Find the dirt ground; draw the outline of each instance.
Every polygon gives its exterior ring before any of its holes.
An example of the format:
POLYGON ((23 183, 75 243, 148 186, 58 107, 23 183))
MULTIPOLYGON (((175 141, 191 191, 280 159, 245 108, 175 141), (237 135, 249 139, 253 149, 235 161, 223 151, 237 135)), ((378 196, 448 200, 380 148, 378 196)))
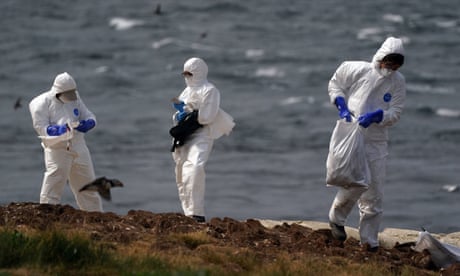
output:
MULTIPOLYGON (((168 243, 168 239, 161 238, 174 233, 186 233, 200 231, 207 233, 217 245, 238 248, 246 248, 258 253, 259 258, 270 260, 281 252, 286 252, 291 255, 300 254, 309 254, 325 258, 335 256, 341 256, 358 263, 374 260, 389 267, 396 268, 406 265, 420 269, 421 275, 425 272, 439 271, 432 263, 428 253, 419 253, 410 249, 413 244, 398 244, 392 249, 379 248, 378 252, 372 253, 364 250, 356 239, 350 238, 343 243, 333 240, 329 229, 314 230, 294 224, 290 225, 284 224, 270 229, 263 226, 259 221, 251 219, 242 222, 229 218, 213 218, 206 223, 197 223, 192 219, 177 213, 162 213, 156 214, 148 211, 132 210, 123 216, 112 213, 85 212, 74 208, 68 205, 52 205, 32 203, 12 203, 5 206, 0 206, 0 226, 8 226, 19 230, 23 229, 44 230, 54 227, 64 230, 76 230, 88 233, 93 240, 119 244, 127 244, 142 241, 155 241, 155 250, 169 250, 178 244, 168 243)), ((460 275, 460 266, 455 265, 446 270, 442 271, 442 275, 460 275)))

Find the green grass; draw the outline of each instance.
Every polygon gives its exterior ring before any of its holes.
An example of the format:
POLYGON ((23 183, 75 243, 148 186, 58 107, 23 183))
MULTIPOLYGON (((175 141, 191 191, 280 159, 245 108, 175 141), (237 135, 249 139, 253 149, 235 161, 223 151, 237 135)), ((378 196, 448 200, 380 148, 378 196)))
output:
POLYGON ((0 268, 16 268, 25 266, 32 267, 52 267, 57 270, 64 269, 76 270, 80 271, 87 267, 104 267, 106 262, 111 260, 111 254, 101 246, 97 246, 93 244, 87 239, 79 235, 75 235, 69 238, 62 233, 55 231, 44 232, 31 236, 27 236, 18 231, 8 230, 0 230, 0 268))
POLYGON ((95 242, 80 234, 68 234, 54 230, 44 231, 27 235, 15 230, 5 229, 0 229, 0 276, 17 275, 131 275, 145 276, 168 275, 180 276, 235 275, 331 275, 337 276, 348 275, 401 275, 405 276, 418 275, 416 270, 410 267, 404 267, 397 272, 375 263, 357 264, 347 259, 338 257, 330 258, 320 258, 306 255, 294 258, 287 253, 281 253, 268 260, 263 260, 257 257, 257 252, 248 249, 224 247, 213 244, 213 240, 203 232, 180 234, 172 234, 167 238, 180 248, 186 248, 177 251, 167 252, 153 250, 141 251, 144 253, 131 253, 122 247, 117 250, 115 246, 110 246, 101 242, 95 242))
MULTIPOLYGON (((14 269, 25 268, 39 271, 44 274, 69 275, 209 275, 206 271, 199 270, 193 271, 188 268, 175 268, 168 263, 155 256, 124 256, 120 257, 116 252, 105 247, 101 244, 93 243, 88 239, 76 233, 69 237, 55 230, 43 232, 28 236, 15 230, 10 230, 4 229, 0 231, 0 270, 0 276, 6 275, 10 275, 8 271, 14 271, 14 269)), ((186 239, 186 243, 191 243, 196 246, 192 239, 186 239)))

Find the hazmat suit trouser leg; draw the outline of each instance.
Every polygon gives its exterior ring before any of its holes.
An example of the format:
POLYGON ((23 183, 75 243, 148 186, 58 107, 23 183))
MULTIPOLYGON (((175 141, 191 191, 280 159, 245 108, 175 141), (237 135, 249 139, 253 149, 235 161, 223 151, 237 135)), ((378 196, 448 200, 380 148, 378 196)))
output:
POLYGON ((195 216, 205 216, 204 204, 205 194, 205 166, 209 157, 213 144, 213 140, 208 137, 198 136, 195 137, 184 145, 176 149, 173 155, 176 165, 175 170, 176 176, 176 180, 179 196, 184 214, 187 216, 197 215, 195 216))
POLYGON ((75 197, 77 203, 80 209, 87 211, 96 211, 103 212, 101 199, 97 192, 93 191, 86 191, 78 192, 82 187, 95 179, 95 174, 93 165, 89 151, 86 145, 80 145, 78 152, 78 157, 75 159, 69 175, 69 185, 75 197))
POLYGON ((345 188, 340 186, 331 206, 329 213, 329 221, 341 226, 344 226, 349 215, 358 200, 362 194, 368 188, 362 187, 349 187, 345 188))
POLYGON ((383 195, 384 197, 383 189, 386 173, 386 157, 385 157, 369 162, 371 174, 371 182, 368 189, 362 194, 358 201, 358 204, 360 212, 360 220, 359 231, 361 244, 368 243, 371 248, 379 245, 378 234, 382 219, 383 211, 383 195))
POLYGON ((46 171, 45 170, 40 196, 40 203, 45 204, 60 204, 61 198, 72 164, 74 156, 69 152, 65 150, 61 149, 54 149, 44 148, 44 155, 46 171))
POLYGON ((379 245, 378 238, 378 233, 382 219, 383 207, 383 186, 385 181, 386 171, 386 156, 387 154, 386 143, 374 144, 366 145, 367 158, 372 161, 368 162, 371 176, 371 180, 368 188, 354 187, 346 188, 340 187, 332 204, 329 214, 329 220, 339 225, 345 225, 347 218, 356 202, 357 202, 360 210, 360 220, 359 231, 361 244, 369 243, 370 247, 374 247, 379 245))
POLYGON ((45 162, 46 170, 43 181, 40 197, 40 203, 56 204, 60 203, 65 184, 69 179, 69 184, 80 209, 88 211, 102 211, 102 205, 101 200, 97 192, 89 191, 79 192, 79 189, 91 181, 95 179, 93 165, 86 146, 80 153, 69 151, 65 149, 53 149, 45 148, 45 162))

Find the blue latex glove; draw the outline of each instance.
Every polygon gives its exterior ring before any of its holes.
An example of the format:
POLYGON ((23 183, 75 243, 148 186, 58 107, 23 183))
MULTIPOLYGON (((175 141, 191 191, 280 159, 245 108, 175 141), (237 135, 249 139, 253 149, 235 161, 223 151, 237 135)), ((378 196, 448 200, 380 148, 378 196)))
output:
POLYGON ((373 112, 370 112, 360 116, 358 119, 359 125, 365 128, 369 127, 372 123, 380 123, 383 119, 383 110, 381 109, 379 109, 373 112))
POLYGON ((81 132, 85 133, 94 128, 96 123, 95 122, 93 119, 90 119, 86 120, 81 120, 80 123, 75 129, 81 132))
POLYGON ((339 96, 335 99, 335 104, 337 107, 339 111, 339 115, 341 119, 346 118, 347 123, 348 122, 351 122, 351 118, 352 114, 348 109, 347 105, 344 98, 345 97, 339 96))
POLYGON ((186 117, 188 113, 184 111, 177 113, 176 116, 176 120, 180 122, 181 121, 186 117))
POLYGON ((185 103, 182 101, 179 103, 173 103, 173 107, 180 112, 183 112, 184 110, 185 103))
POLYGON ((59 136, 65 133, 66 133, 67 129, 67 125, 49 125, 47 128, 47 134, 50 136, 59 136))

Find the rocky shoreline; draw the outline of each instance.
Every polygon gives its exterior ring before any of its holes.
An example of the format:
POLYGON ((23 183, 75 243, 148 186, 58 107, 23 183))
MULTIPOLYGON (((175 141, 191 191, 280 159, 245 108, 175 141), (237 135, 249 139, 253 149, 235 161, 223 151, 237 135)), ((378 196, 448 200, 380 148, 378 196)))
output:
MULTIPOLYGON (((401 244, 411 242, 416 242, 420 231, 419 230, 415 230, 396 228, 386 228, 381 232, 379 234, 379 241, 381 246, 388 249, 393 247, 398 244, 401 244)), ((288 221, 290 220, 282 221, 262 219, 258 220, 266 227, 270 228, 284 223, 291 224, 296 224, 316 230, 323 229, 328 229, 329 227, 328 223, 315 221, 288 221)), ((442 242, 450 244, 455 246, 460 247, 460 232, 454 232, 450 233, 430 233, 442 242)), ((358 229, 356 228, 346 226, 346 231, 349 236, 354 238, 359 239, 358 229)))
MULTIPOLYGON (((416 252, 411 249, 418 236, 418 231, 399 229, 387 229, 380 234, 382 245, 378 252, 370 253, 360 247, 356 229, 347 227, 348 239, 343 243, 333 240, 327 223, 311 221, 277 221, 262 219, 248 219, 244 221, 238 221, 231 218, 212 218, 206 223, 197 223, 192 219, 177 213, 164 213, 158 214, 140 210, 132 210, 123 216, 112 213, 87 212, 75 209, 68 205, 53 205, 33 203, 13 203, 0 207, 0 227, 26 232, 56 229, 66 232, 77 232, 84 233, 95 242, 109 243, 115 248, 122 248, 135 245, 137 250, 144 252, 178 252, 199 250, 199 245, 180 244, 172 242, 169 237, 173 234, 200 232, 208 238, 210 243, 220 248, 225 247, 238 252, 249 250, 262 260, 270 261, 276 259, 279 254, 287 255, 293 259, 308 255, 322 259, 326 257, 336 257, 345 258, 353 263, 376 262, 393 270, 397 271, 405 266, 409 266, 420 271, 420 275, 430 275, 439 269, 434 266, 427 252, 416 252)), ((438 236, 454 245, 459 243, 460 233, 438 236)), ((460 272, 460 266, 454 265, 442 275, 456 275, 449 272, 456 273, 460 272)), ((236 273, 244 271, 243 267, 230 264, 230 269, 236 273)))

